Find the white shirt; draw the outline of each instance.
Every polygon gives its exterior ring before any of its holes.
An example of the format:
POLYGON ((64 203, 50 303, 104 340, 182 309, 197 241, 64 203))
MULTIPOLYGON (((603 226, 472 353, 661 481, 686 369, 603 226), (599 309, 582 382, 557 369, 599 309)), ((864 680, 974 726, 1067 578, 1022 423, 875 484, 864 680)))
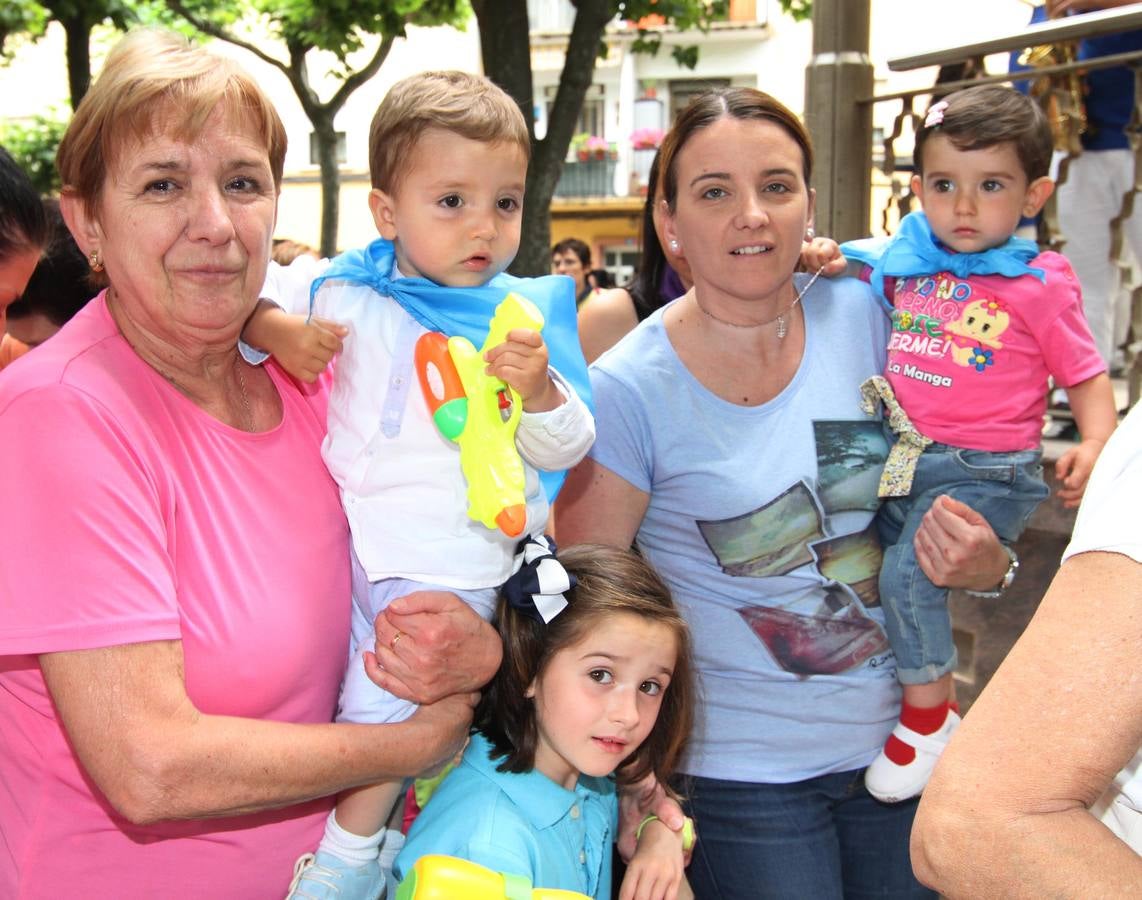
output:
MULTIPOLYGON (((467 517, 467 487, 459 464, 459 448, 436 430, 412 367, 415 342, 427 331, 395 301, 361 285, 329 281, 323 284, 314 299, 314 314, 351 327, 336 365, 322 456, 340 489, 356 554, 371 581, 394 576, 464 589, 498 586, 510 575, 517 540, 467 517)), ((566 469, 580 460, 594 441, 594 420, 583 402, 553 369, 550 374, 567 401, 551 412, 522 414, 515 439, 526 473, 527 523, 524 536, 543 530, 550 510, 535 469, 566 469)), ((262 296, 297 314, 309 312, 309 285, 328 263, 305 258, 286 268, 272 266, 262 296)))

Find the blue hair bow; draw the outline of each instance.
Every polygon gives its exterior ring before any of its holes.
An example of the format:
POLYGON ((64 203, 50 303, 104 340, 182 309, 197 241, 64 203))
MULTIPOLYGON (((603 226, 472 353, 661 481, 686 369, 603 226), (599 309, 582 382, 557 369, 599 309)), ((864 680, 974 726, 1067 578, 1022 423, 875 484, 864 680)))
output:
POLYGON ((549 535, 528 537, 517 545, 513 573, 504 584, 501 590, 509 605, 518 611, 538 621, 548 624, 569 605, 564 593, 576 586, 577 581, 556 559, 556 544, 549 535))

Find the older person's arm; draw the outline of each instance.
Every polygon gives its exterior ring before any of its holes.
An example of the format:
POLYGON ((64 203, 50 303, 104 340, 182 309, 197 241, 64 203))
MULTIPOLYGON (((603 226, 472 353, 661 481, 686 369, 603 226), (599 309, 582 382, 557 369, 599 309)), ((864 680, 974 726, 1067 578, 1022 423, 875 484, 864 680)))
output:
POLYGON ((1069 559, 1058 573, 1033 620, 976 703, 946 750, 923 797, 912 838, 913 863, 919 878, 948 897, 1121 897, 1142 895, 1142 858, 1097 820, 1087 810, 1142 744, 1142 680, 1138 676, 1138 649, 1142 644, 1142 564, 1118 553, 1088 552, 1069 559))
POLYGON ((40 659, 45 679, 67 734, 87 772, 116 809, 133 822, 229 815, 288 805, 379 780, 412 776, 447 761, 463 746, 477 695, 473 692, 490 677, 500 656, 483 645, 488 626, 452 595, 421 595, 420 602, 433 606, 432 623, 417 633, 416 658, 431 674, 420 680, 411 670, 403 674, 411 693, 423 697, 450 694, 396 725, 298 724, 203 714, 193 706, 185 690, 181 642, 165 641, 128 644, 99 649, 43 654, 40 659), (461 642, 465 653, 455 652, 461 642))

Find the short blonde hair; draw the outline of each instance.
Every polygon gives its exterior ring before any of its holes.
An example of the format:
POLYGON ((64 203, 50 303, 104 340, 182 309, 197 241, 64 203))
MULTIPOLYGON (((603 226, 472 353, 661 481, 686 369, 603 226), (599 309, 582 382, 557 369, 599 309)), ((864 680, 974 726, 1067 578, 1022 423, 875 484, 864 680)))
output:
POLYGON ((106 176, 126 142, 142 140, 155 133, 160 120, 167 116, 179 139, 193 139, 200 133, 210 115, 220 106, 231 116, 252 127, 268 154, 275 185, 280 191, 287 140, 285 130, 272 104, 251 76, 235 62, 194 46, 180 35, 155 29, 139 29, 123 37, 110 52, 101 72, 77 108, 57 152, 57 164, 65 190, 74 193, 90 212, 97 212, 106 176))
POLYGON ((399 186, 400 176, 417 142, 426 129, 434 127, 457 134, 467 139, 490 144, 502 143, 518 145, 527 160, 530 156, 530 133, 522 112, 509 95, 487 78, 459 71, 437 71, 423 73, 403 79, 391 88, 378 108, 371 123, 369 141, 369 161, 372 187, 391 193, 399 186))

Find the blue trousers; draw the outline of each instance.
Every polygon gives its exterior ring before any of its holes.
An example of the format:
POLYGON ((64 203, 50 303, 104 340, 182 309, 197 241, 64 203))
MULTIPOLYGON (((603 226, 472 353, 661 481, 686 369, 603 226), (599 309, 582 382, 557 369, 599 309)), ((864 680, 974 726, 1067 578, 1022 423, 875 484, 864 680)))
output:
POLYGON ((686 799, 689 813, 696 821, 698 840, 687 874, 698 900, 862 900, 866 898, 935 898, 935 894, 922 886, 913 876, 909 854, 909 838, 918 799, 894 805, 880 804, 865 790, 862 770, 825 775, 792 784, 757 784, 683 776, 676 786, 686 799))
POLYGON ((936 443, 926 448, 919 458, 910 496, 884 500, 875 521, 885 553, 879 579, 879 592, 884 609, 887 636, 895 654, 898 679, 904 684, 930 684, 955 668, 956 655, 947 603, 948 590, 934 585, 920 569, 912 542, 923 518, 938 496, 946 494, 966 504, 985 518, 1002 541, 1009 544, 1016 542, 1032 512, 1050 493, 1042 478, 1040 449, 1003 453, 967 450, 936 443))

